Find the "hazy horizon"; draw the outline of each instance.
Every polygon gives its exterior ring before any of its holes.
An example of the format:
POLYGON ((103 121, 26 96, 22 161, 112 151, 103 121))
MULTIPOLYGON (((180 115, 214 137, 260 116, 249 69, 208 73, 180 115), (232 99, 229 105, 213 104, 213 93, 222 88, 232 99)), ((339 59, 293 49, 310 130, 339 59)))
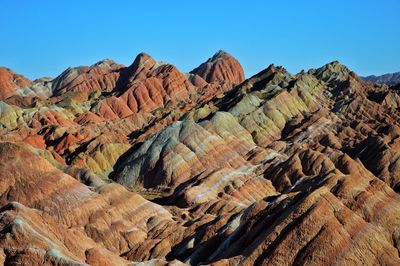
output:
POLYGON ((204 1, 200 4, 188 3, 154 1, 150 3, 141 3, 122 1, 118 4, 104 1, 70 1, 62 3, 54 3, 50 1, 4 1, 0 1, 0 20, 3 26, 0 54, 0 64, 32 79, 48 76, 55 77, 67 68, 83 65, 91 65, 103 59, 108 58, 125 65, 131 64, 138 53, 144 51, 158 61, 165 61, 174 65, 184 72, 190 71, 211 56, 220 49, 225 50, 239 60, 245 71, 247 78, 266 68, 270 64, 281 65, 293 73, 321 66, 336 59, 361 76, 386 74, 400 71, 400 37, 398 33, 400 24, 396 18, 400 5, 399 1, 386 1, 377 3, 373 1, 337 1, 333 4, 323 4, 317 1, 298 2, 268 3, 261 1, 248 1, 243 4, 237 1, 204 1))

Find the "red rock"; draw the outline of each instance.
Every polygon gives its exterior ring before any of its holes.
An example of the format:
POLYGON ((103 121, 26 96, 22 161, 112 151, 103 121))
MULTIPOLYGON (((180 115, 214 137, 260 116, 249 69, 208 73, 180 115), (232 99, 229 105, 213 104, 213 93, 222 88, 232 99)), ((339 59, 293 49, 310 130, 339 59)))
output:
POLYGON ((191 73, 199 76, 209 83, 216 81, 226 81, 230 82, 234 84, 238 84, 244 81, 245 77, 244 72, 239 62, 233 57, 224 51, 219 51, 205 62, 198 67, 191 71, 191 73))
POLYGON ((195 88, 177 68, 171 65, 163 65, 157 66, 154 60, 146 54, 142 53, 136 58, 134 63, 125 71, 125 75, 129 76, 127 83, 126 88, 121 91, 118 97, 113 96, 101 102, 98 110, 98 114, 106 119, 114 120, 125 117, 138 112, 151 112, 159 108, 165 107, 169 103, 175 105, 181 101, 188 102, 191 94, 194 93, 195 88))
MULTIPOLYGON (((12 203, 10 207, 1 208, 3 215, 0 222, 2 232, 7 233, 6 228, 11 229, 11 238, 7 241, 0 241, 0 246, 10 256, 14 256, 13 260, 26 262, 33 258, 32 254, 16 259, 15 255, 21 254, 30 249, 44 250, 44 254, 39 254, 39 259, 44 257, 47 250, 56 249, 58 253, 50 253, 58 258, 66 256, 68 260, 83 261, 87 255, 91 258, 95 255, 93 251, 86 253, 85 251, 94 248, 106 248, 110 251, 97 252, 98 256, 102 253, 107 255, 110 260, 119 262, 123 261, 118 254, 128 251, 134 244, 146 241, 146 237, 157 239, 156 232, 169 231, 167 224, 172 224, 171 216, 168 211, 115 184, 101 184, 91 189, 73 178, 57 169, 44 159, 25 148, 11 143, 0 143, 0 166, 3 171, 0 174, 0 190, 1 194, 0 201, 3 206, 12 200, 20 203, 12 203), (7 212, 11 208, 24 213, 17 215, 7 212), (15 248, 19 246, 21 249, 12 249, 16 254, 12 255, 9 251, 8 244, 15 248), (13 165, 4 162, 11 158, 18 158, 13 165), (18 207, 22 204, 26 206, 37 210, 18 207), (13 171, 14 175, 8 175, 9 171, 13 171), (148 220, 153 217, 153 224, 148 220), (62 255, 57 256, 59 251, 62 255)), ((165 254, 156 253, 152 256, 165 256, 165 254)))
POLYGON ((74 99, 81 100, 86 100, 91 93, 99 91, 102 92, 107 92, 111 91, 115 88, 120 77, 120 72, 124 67, 110 60, 103 60, 89 67, 70 68, 63 72, 62 74, 52 81, 53 91, 54 95, 60 95, 68 92, 77 93, 74 99))
POLYGON ((229 56, 222 51, 187 76, 172 65, 158 63, 145 53, 140 54, 131 66, 127 67, 104 61, 90 67, 82 67, 68 70, 50 83, 57 89, 56 95, 36 98, 30 91, 9 97, 5 102, 0 102, 0 233, 0 261, 12 264, 59 264, 88 263, 94 265, 125 265, 128 260, 156 265, 175 265, 183 261, 189 264, 232 265, 323 265, 327 264, 398 265, 400 241, 400 158, 400 120, 398 87, 367 83, 337 61, 320 68, 292 75, 282 67, 271 66, 245 81, 240 66, 229 56))
POLYGON ((34 147, 41 149, 46 149, 46 144, 43 138, 43 136, 39 135, 32 135, 34 136, 29 136, 22 141, 33 146, 34 147))
POLYGON ((54 149, 57 153, 61 154, 65 153, 63 152, 70 147, 71 147, 79 141, 80 140, 73 135, 68 133, 66 133, 58 142, 55 146, 54 149))
POLYGON ((104 119, 97 115, 91 112, 84 112, 76 117, 74 121, 79 124, 82 125, 84 125, 88 123, 98 123, 104 121, 104 119))
POLYGON ((2 100, 8 97, 13 95, 16 90, 16 89, 27 86, 31 84, 31 81, 23 76, 16 73, 8 68, 0 67, 0 100, 2 100))
POLYGON ((128 67, 127 71, 126 71, 129 76, 129 81, 138 80, 146 78, 149 71, 153 69, 153 68, 156 64, 156 61, 151 57, 147 54, 142 52, 138 55, 137 56, 132 64, 128 67))

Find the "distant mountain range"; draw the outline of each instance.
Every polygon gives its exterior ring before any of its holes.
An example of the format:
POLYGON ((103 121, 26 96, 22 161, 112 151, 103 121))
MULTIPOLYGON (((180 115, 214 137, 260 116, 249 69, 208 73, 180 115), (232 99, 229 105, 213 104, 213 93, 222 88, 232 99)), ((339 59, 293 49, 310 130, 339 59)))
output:
POLYGON ((382 75, 377 76, 373 75, 367 76, 368 77, 363 77, 364 80, 369 81, 376 83, 383 84, 392 85, 399 84, 400 82, 400 72, 396 72, 394 73, 390 73, 382 75))

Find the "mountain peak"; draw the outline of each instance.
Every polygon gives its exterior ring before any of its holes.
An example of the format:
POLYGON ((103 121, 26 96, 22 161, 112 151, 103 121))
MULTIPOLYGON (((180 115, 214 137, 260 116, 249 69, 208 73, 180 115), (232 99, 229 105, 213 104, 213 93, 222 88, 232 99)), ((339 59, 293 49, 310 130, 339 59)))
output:
POLYGON ((104 265, 129 265, 134 261, 140 264, 177 265, 182 261, 190 265, 209 264, 261 265, 300 264, 312 265, 331 264, 364 264, 399 265, 400 177, 399 145, 400 127, 400 85, 393 87, 364 82, 336 60, 319 68, 293 75, 282 66, 272 65, 243 82, 244 74, 239 62, 225 51, 218 51, 187 76, 170 64, 161 65, 146 53, 140 53, 128 68, 104 59, 95 65, 70 68, 53 80, 28 81, 9 69, 0 68, 0 203, 0 260, 11 265, 73 264, 104 265), (7 98, 1 100, 4 90, 7 98))
POLYGON ((220 50, 216 52, 209 60, 211 61, 215 61, 221 59, 223 59, 227 57, 233 57, 230 54, 223 50, 220 50))
POLYGON ((128 68, 129 76, 131 76, 131 78, 134 78, 141 73, 145 73, 153 68, 157 63, 151 56, 144 52, 140 52, 136 57, 134 61, 128 68))
POLYGON ((116 62, 110 59, 104 59, 102 60, 101 60, 95 63, 93 66, 101 67, 105 67, 109 68, 113 66, 117 65, 116 62))
POLYGON ((346 80, 349 76, 351 72, 348 67, 342 64, 337 60, 335 60, 319 68, 309 70, 308 73, 313 75, 320 79, 321 79, 326 82, 335 82, 342 81, 346 80))
POLYGON ((132 68, 137 70, 142 68, 151 69, 156 63, 156 62, 151 56, 144 52, 140 52, 136 57, 132 65, 131 66, 132 68))
POLYGON ((339 60, 335 60, 331 62, 323 66, 323 67, 332 69, 337 70, 343 71, 350 72, 350 71, 347 66, 346 66, 338 61, 339 60))
POLYGON ((225 51, 220 50, 213 55, 213 56, 203 63, 198 67, 194 69, 189 73, 195 74, 201 77, 206 81, 210 83, 217 81, 222 82, 226 81, 230 82, 234 84, 238 84, 244 81, 244 72, 242 67, 238 60, 225 51))

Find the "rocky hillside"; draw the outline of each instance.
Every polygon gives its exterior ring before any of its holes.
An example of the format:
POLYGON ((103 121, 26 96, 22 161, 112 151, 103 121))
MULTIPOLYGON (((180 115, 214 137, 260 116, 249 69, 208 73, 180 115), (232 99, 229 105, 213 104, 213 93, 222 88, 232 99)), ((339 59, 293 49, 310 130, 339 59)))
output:
POLYGON ((378 76, 373 75, 365 77, 364 76, 364 80, 369 81, 375 83, 383 84, 392 85, 400 84, 400 72, 395 72, 397 73, 391 73, 378 76))
POLYGON ((31 81, 5 68, 0 70, 0 261, 8 265, 328 265, 400 265, 400 87, 366 82, 345 66, 336 61, 316 69, 294 74, 273 65, 246 80, 240 63, 226 52, 220 51, 189 73, 182 73, 174 65, 158 62, 145 53, 139 54, 128 67, 106 59, 93 65, 67 69, 57 77, 31 81))

